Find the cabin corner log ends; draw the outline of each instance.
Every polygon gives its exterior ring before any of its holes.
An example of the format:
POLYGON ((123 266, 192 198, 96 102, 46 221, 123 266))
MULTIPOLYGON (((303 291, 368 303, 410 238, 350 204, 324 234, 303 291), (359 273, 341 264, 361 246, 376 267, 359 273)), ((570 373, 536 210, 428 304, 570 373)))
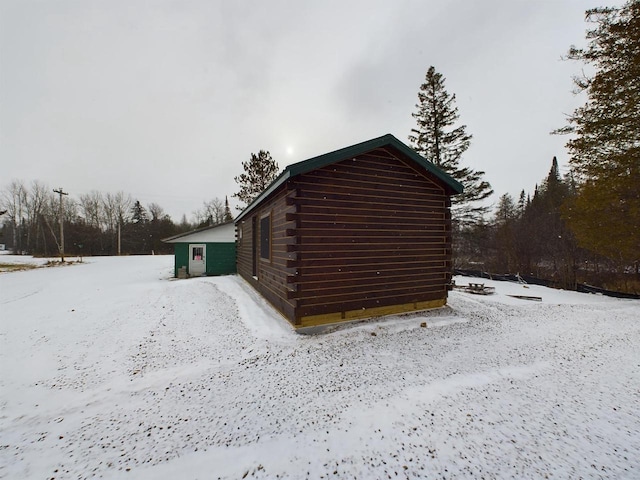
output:
POLYGON ((289 166, 267 190, 236 218, 237 272, 257 290, 286 318, 296 327, 306 327, 445 306, 452 268, 450 196, 462 191, 463 187, 389 134, 379 138, 289 166))

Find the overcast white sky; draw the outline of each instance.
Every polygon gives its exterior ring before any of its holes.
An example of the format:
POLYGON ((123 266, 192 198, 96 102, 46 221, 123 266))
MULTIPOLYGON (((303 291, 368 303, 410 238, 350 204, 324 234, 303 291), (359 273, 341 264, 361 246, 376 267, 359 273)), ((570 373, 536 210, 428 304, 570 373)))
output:
POLYGON ((474 137, 463 163, 484 172, 498 195, 508 192, 516 197, 521 189, 530 191, 547 173, 554 155, 566 166, 565 137, 550 136, 550 131, 565 124, 565 116, 584 101, 572 95, 571 76, 580 71, 581 65, 561 60, 571 44, 585 45, 584 11, 589 7, 622 4, 622 0, 349 1, 77 0, 0 0, 0 189, 14 179, 44 181, 52 187, 62 187, 73 196, 93 190, 112 192, 123 190, 144 203, 157 202, 176 220, 200 207, 205 200, 232 195, 238 189, 233 178, 242 172, 241 162, 260 149, 268 149, 281 167, 390 132, 405 143, 412 127, 418 89, 430 64, 446 77, 447 91, 456 94, 462 123, 474 137))

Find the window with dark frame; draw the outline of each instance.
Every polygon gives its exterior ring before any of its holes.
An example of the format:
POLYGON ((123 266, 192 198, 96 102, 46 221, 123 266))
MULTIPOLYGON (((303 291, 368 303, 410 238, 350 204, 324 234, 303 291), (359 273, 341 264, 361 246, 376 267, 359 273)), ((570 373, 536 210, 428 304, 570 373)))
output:
POLYGON ((270 260, 271 256, 271 215, 264 216, 260 220, 260 257, 263 259, 270 260))

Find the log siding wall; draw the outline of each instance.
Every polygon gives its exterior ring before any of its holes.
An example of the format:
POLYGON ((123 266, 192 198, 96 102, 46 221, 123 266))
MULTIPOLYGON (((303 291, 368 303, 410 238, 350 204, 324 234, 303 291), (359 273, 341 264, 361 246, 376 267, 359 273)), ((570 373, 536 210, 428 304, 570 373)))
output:
POLYGON ((291 322, 298 327, 395 312, 429 308, 445 304, 451 277, 451 233, 450 194, 440 180, 392 148, 380 148, 371 152, 292 177, 238 224, 237 257, 238 273, 257 290, 291 322), (252 232, 253 225, 260 229, 260 221, 266 214, 271 216, 271 259, 260 259, 260 231, 252 232), (252 276, 254 249, 256 253, 257 277, 252 276))
POLYGON ((296 311, 295 324, 305 324, 341 312, 341 319, 348 318, 348 313, 361 310, 382 311, 381 307, 414 305, 414 309, 446 301, 451 268, 451 225, 449 196, 439 181, 399 155, 385 149, 378 150, 300 175, 293 180, 296 196, 288 201, 297 208, 286 217, 296 225, 287 233, 297 240, 288 250, 297 253, 296 259, 287 260, 287 266, 296 270, 288 279, 290 299, 295 301, 296 311))
POLYGON ((289 288, 286 279, 295 272, 295 267, 288 267, 288 262, 296 259, 298 255, 287 248, 295 241, 287 232, 295 226, 295 222, 286 219, 288 215, 296 212, 296 206, 287 204, 287 197, 292 192, 286 183, 272 195, 270 199, 252 212, 237 225, 237 229, 242 229, 242 238, 238 238, 237 261, 239 274, 257 290, 282 314, 292 322, 295 317, 295 302, 290 299, 289 288), (270 215, 271 221, 271 253, 269 260, 260 257, 260 219, 266 215, 270 215), (256 253, 257 276, 253 277, 253 248, 256 253), (255 236, 252 228, 255 223, 258 230, 255 236))

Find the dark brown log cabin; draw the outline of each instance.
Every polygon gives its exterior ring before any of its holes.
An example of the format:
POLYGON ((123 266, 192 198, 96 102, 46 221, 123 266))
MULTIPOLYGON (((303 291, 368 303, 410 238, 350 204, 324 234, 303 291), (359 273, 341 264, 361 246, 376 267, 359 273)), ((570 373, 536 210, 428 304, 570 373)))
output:
POLYGON ((390 134, 291 165, 250 205, 236 219, 238 273, 257 290, 297 328, 334 323, 382 315, 439 307, 446 303, 452 268, 450 197, 463 191, 460 184, 390 134))

